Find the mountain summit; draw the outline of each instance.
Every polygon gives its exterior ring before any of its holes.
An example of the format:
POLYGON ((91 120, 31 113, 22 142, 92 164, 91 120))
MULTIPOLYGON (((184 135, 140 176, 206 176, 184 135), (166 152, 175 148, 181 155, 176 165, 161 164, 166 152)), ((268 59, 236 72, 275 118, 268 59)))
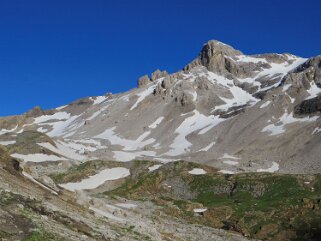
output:
POLYGON ((138 88, 121 94, 85 98, 55 109, 45 111, 38 107, 20 116, 5 117, 0 119, 0 144, 5 145, 11 150, 11 156, 27 161, 36 162, 58 160, 67 160, 82 161, 88 159, 106 159, 126 162, 135 159, 146 159, 167 162, 181 159, 208 164, 226 173, 266 171, 288 173, 315 173, 321 171, 319 159, 321 152, 317 145, 321 140, 320 105, 321 61, 320 56, 308 59, 301 58, 290 54, 268 54, 246 55, 230 46, 212 39, 203 46, 197 58, 176 73, 170 74, 165 71, 157 70, 149 76, 145 75, 138 80, 138 88), (35 143, 28 143, 28 149, 22 142, 28 135, 35 143), (30 132, 34 134, 25 135, 30 132))

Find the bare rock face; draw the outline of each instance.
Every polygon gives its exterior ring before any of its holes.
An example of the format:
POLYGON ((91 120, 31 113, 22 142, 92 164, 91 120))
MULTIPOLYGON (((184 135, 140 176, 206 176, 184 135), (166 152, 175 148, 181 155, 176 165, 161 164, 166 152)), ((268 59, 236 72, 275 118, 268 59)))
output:
POLYGON ((319 113, 321 112, 321 96, 316 97, 311 99, 305 100, 295 107, 294 112, 297 115, 305 115, 319 113))
POLYGON ((194 67, 201 65, 206 67, 209 71, 213 71, 219 74, 226 74, 227 72, 226 67, 227 65, 231 66, 230 62, 227 58, 227 56, 232 57, 243 54, 241 52, 234 49, 230 46, 214 40, 212 40, 203 46, 198 58, 196 59, 190 64, 185 67, 184 70, 189 70, 193 68, 194 67))
POLYGON ((138 79, 138 87, 140 88, 145 86, 151 83, 152 82, 150 78, 149 79, 148 75, 145 75, 141 77, 138 79))
POLYGON ((38 117, 45 114, 45 111, 41 109, 41 107, 39 106, 37 106, 35 107, 26 113, 26 117, 38 117))
POLYGON ((168 71, 160 71, 158 68, 156 71, 152 73, 151 81, 154 81, 160 78, 161 78, 165 77, 169 75, 167 72, 168 71))
POLYGON ((313 84, 316 84, 320 89, 321 87, 321 55, 310 59, 290 73, 286 75, 284 79, 282 81, 282 85, 290 84, 293 87, 298 91, 301 90, 309 90, 313 84))
POLYGON ((218 41, 213 40, 205 44, 202 49, 197 59, 196 59, 191 63, 184 67, 183 71, 189 71, 195 67, 200 66, 204 66, 210 71, 224 76, 229 79, 253 77, 255 73, 263 68, 269 68, 270 66, 268 63, 264 62, 255 63, 251 62, 245 62, 239 61, 239 57, 245 55, 239 51, 228 45, 222 43, 218 41))

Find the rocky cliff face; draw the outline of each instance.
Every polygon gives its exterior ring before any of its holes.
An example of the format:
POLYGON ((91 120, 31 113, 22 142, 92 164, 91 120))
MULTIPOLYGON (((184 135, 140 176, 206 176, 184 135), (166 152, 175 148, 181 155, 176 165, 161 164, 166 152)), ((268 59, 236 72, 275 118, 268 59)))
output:
POLYGON ((30 153, 39 161, 48 160, 84 160, 90 158, 96 158, 123 161, 135 159, 148 159, 169 161, 181 159, 209 164, 225 172, 231 173, 263 170, 296 173, 321 172, 321 166, 319 162, 320 151, 317 147, 321 139, 320 106, 320 93, 321 71, 320 56, 309 59, 302 58, 288 54, 270 54, 246 55, 230 46, 217 41, 209 41, 202 48, 197 58, 181 70, 172 74, 158 70, 149 76, 145 75, 138 80, 138 88, 125 93, 113 95, 109 94, 78 100, 70 104, 47 111, 37 108, 21 116, 2 118, 0 122, 0 143, 4 143, 11 150, 11 154, 26 160, 31 157, 25 153, 19 153, 19 145, 16 139, 19 134, 28 130, 41 132, 51 138, 52 142, 36 143, 44 152, 30 153), (50 157, 39 154, 48 154, 48 149, 51 153, 50 157))

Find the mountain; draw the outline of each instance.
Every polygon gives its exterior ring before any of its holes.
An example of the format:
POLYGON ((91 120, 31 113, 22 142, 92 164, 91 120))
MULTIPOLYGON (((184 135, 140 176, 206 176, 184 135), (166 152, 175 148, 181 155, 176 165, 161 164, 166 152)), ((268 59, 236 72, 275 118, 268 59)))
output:
POLYGON ((212 39, 203 46, 197 58, 176 73, 157 70, 149 76, 145 75, 138 79, 136 88, 124 93, 87 97, 51 110, 44 110, 38 106, 22 115, 0 118, 0 240, 201 240, 263 240, 319 240, 321 227, 321 169, 319 144, 321 140, 321 55, 307 59, 288 54, 268 54, 246 55, 230 46, 212 39))
MULTIPOLYGON (((321 154, 318 146, 321 127, 319 115, 320 107, 321 56, 305 59, 289 54, 272 54, 246 55, 226 44, 213 40, 204 45, 198 57, 180 71, 172 74, 157 70, 150 77, 146 75, 138 79, 138 88, 124 93, 114 95, 109 93, 103 96, 83 98, 61 107, 45 111, 37 107, 23 115, 1 118, 0 125, 2 143, 9 144, 15 141, 15 135, 27 130, 34 130, 45 134, 51 138, 53 143, 40 143, 41 147, 65 158, 78 160, 99 158, 122 161, 128 161, 134 159, 152 159, 166 162, 180 159, 208 164, 228 172, 254 171, 271 168, 283 173, 313 173, 321 171, 321 165, 318 158, 321 154), (225 164, 231 159, 236 165, 225 164)), ((16 152, 14 156, 24 158, 27 152, 16 152)))

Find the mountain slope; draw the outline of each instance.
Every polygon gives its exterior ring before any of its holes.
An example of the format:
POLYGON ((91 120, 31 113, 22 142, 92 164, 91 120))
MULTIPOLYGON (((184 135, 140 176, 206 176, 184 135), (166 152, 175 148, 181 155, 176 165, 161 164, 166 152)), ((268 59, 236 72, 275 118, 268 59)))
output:
POLYGON ((264 54, 248 56, 230 46, 217 41, 209 41, 203 47, 198 57, 177 73, 169 74, 165 71, 155 71, 151 77, 144 76, 138 80, 138 88, 121 94, 85 98, 55 109, 47 111, 42 110, 38 107, 21 116, 8 117, 0 119, 0 144, 6 145, 13 156, 29 162, 58 161, 73 160, 77 162, 89 159, 107 159, 127 162, 136 158, 158 160, 165 162, 181 159, 208 164, 228 173, 247 171, 278 171, 286 173, 317 173, 321 171, 321 165, 318 158, 321 154, 318 145, 321 137, 320 106, 321 57, 306 59, 287 54, 264 54), (24 132, 31 130, 43 133, 50 139, 34 142, 33 152, 22 151, 17 140, 24 132))

